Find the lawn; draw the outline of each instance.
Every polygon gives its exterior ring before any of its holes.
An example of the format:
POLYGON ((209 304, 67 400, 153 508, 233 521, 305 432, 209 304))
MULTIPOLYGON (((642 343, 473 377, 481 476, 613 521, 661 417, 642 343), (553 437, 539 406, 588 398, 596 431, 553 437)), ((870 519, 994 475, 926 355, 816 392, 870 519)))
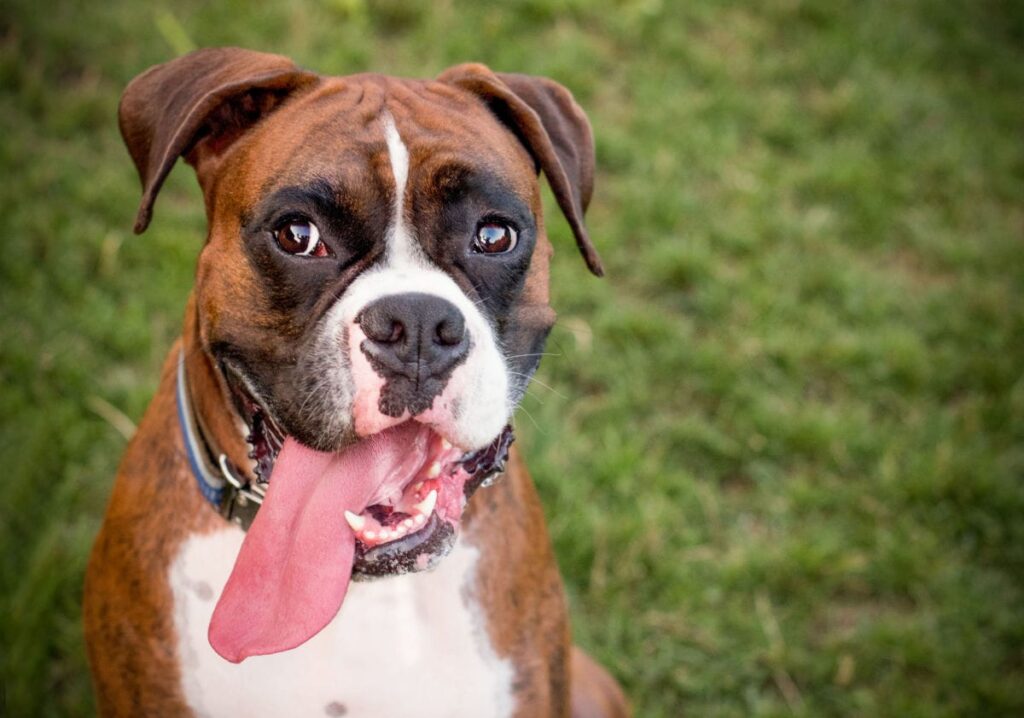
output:
POLYGON ((10 716, 80 716, 94 713, 80 626, 83 569, 126 438, 153 393, 162 357, 177 334, 205 224, 200 196, 188 167, 175 170, 147 235, 130 234, 140 188, 114 122, 117 99, 126 81, 148 66, 198 46, 233 44, 288 54, 307 67, 341 74, 365 70, 428 77, 461 60, 554 77, 571 88, 592 119, 598 144, 598 190, 587 221, 609 271, 604 281, 587 276, 552 202, 547 216, 554 244, 553 303, 561 316, 542 367, 517 419, 519 438, 540 489, 573 608, 575 638, 619 676, 642 716, 1024 716, 1024 9, 1009 0, 904 1, 524 0, 502 3, 335 0, 308 3, 7 1, 0 12, 0 211, 9 230, 0 259, 0 557, 0 680, 10 716))

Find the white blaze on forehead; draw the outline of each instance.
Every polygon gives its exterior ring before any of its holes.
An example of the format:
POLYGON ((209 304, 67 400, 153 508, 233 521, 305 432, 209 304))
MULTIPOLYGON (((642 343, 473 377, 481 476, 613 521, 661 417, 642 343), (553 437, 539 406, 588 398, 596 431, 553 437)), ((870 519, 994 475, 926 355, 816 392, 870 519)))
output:
POLYGON ((385 133, 385 138, 387 145, 393 174, 396 184, 396 203, 399 208, 402 207, 404 191, 408 176, 409 158, 407 149, 402 141, 392 116, 386 111, 382 117, 385 133))
POLYGON ((381 117, 395 186, 394 220, 388 229, 387 238, 389 258, 393 261, 414 261, 421 254, 413 236, 405 223, 404 201, 409 169, 409 157, 408 150, 401 138, 392 116, 386 110, 381 117))

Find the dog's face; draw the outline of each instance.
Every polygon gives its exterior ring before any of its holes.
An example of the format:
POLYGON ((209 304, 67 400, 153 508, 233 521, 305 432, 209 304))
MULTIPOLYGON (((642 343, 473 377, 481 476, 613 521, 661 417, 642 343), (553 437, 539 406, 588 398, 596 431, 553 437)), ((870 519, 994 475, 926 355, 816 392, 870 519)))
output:
POLYGON ((143 179, 144 197, 135 229, 144 230, 159 186, 180 154, 194 166, 204 193, 210 232, 199 261, 195 294, 197 337, 247 430, 277 506, 292 502, 304 516, 323 491, 346 493, 334 508, 347 519, 353 537, 336 535, 335 527, 307 527, 319 547, 354 541, 356 575, 377 575, 427 568, 450 547, 466 499, 481 479, 479 466, 506 449, 511 435, 506 426, 539 361, 554 314, 547 301, 550 248, 544 229, 537 170, 543 170, 593 272, 602 270, 581 221, 592 187, 593 147, 588 122, 565 88, 542 78, 495 74, 480 65, 459 65, 433 81, 408 81, 370 74, 330 79, 300 70, 284 58, 239 50, 206 50, 156 67, 133 81, 121 101, 121 130, 143 179))
POLYGON ((485 447, 500 434, 537 363, 554 316, 547 299, 548 245, 543 229, 537 178, 532 158, 516 137, 475 97, 447 85, 365 76, 327 81, 285 103, 240 139, 206 182, 212 195, 209 240, 200 259, 196 300, 203 343, 234 381, 241 381, 283 431, 316 450, 337 451, 356 440, 414 418, 465 451, 485 447))

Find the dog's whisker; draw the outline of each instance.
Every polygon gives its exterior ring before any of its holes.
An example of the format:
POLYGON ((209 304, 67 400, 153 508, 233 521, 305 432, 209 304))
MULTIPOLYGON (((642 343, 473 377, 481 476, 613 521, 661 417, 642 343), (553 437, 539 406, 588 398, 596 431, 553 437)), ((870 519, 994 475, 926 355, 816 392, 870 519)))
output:
POLYGON ((528 396, 542 406, 545 402, 536 394, 527 389, 524 392, 524 396, 528 396))
MULTIPOLYGON (((525 407, 520 404, 518 408, 520 410, 527 416, 539 432, 543 434, 547 433, 540 425, 532 415, 525 407)), ((513 420, 514 423, 514 417, 513 420)))
POLYGON ((544 357, 548 356, 555 357, 559 357, 564 356, 560 353, 546 352, 541 352, 537 353, 531 353, 512 355, 506 356, 505 359, 509 360, 519 358, 544 357))
POLYGON ((532 377, 526 374, 517 372, 509 371, 510 374, 521 377, 548 390, 560 398, 568 400, 568 397, 544 382, 534 376, 532 377))

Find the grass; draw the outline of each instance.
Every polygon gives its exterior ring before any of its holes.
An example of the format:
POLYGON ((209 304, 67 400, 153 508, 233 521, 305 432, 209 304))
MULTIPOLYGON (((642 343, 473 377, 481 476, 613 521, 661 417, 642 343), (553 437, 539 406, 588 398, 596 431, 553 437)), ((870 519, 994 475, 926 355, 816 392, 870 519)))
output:
POLYGON ((6 468, 0 501, 0 675, 10 716, 80 716, 94 712, 78 619, 83 568, 125 440, 117 428, 140 417, 155 386, 160 361, 176 334, 205 224, 200 198, 188 169, 176 170, 144 238, 129 234, 139 187, 113 120, 118 93, 134 73, 194 46, 236 44, 288 54, 309 67, 340 73, 371 70, 426 77, 464 59, 554 77, 570 87, 590 114, 598 138, 599 188, 588 221, 610 271, 606 282, 587 277, 552 206, 554 303, 562 318, 517 424, 545 505, 572 604, 576 638, 622 679, 642 716, 995 716, 1024 714, 1024 107, 1024 13, 1012 2, 952 0, 946 2, 569 0, 519 0, 502 4, 341 0, 305 3, 15 2, 0 13, 0 208, 7 229, 0 261, 0 455, 6 468))

